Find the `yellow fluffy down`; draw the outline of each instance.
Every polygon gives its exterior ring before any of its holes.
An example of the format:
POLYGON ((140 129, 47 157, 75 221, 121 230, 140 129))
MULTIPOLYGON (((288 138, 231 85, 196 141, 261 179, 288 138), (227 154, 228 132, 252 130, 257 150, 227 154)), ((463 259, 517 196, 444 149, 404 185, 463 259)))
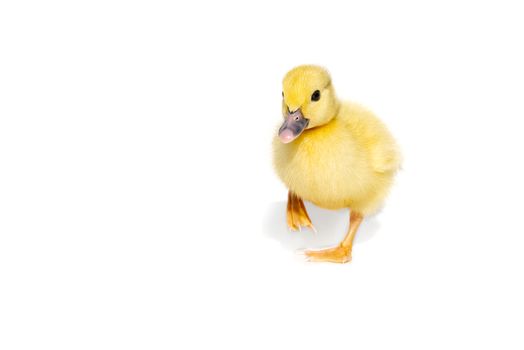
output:
POLYGON ((349 208, 365 215, 377 210, 383 202, 392 184, 394 176, 400 165, 401 157, 395 142, 385 125, 370 112, 357 104, 349 103, 341 103, 335 115, 328 123, 306 130, 295 140, 288 144, 282 143, 277 136, 273 141, 273 159, 277 174, 288 188, 302 198, 324 208, 331 209, 349 208))

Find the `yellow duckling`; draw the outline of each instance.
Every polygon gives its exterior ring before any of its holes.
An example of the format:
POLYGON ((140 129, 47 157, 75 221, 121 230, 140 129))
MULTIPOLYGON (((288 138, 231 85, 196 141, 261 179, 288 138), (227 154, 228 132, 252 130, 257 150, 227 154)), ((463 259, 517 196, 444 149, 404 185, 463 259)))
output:
POLYGON ((309 201, 320 207, 331 209, 350 208, 350 223, 348 233, 342 242, 336 247, 322 250, 309 250, 305 252, 309 260, 343 263, 350 261, 353 241, 358 228, 364 217, 378 209, 383 202, 393 181, 394 176, 400 165, 401 158, 395 141, 383 123, 369 111, 358 105, 339 101, 336 96, 329 73, 321 67, 311 65, 297 66, 287 73, 283 81, 283 95, 282 108, 284 121, 273 143, 275 168, 279 177, 289 189, 287 208, 287 224, 293 231, 303 227, 314 228, 306 211, 303 200, 309 201))

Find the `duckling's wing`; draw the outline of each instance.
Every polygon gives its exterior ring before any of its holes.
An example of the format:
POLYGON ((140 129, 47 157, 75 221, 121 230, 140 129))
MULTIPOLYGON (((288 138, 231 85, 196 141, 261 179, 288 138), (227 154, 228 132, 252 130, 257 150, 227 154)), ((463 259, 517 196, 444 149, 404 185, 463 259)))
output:
POLYGON ((372 149, 371 156, 371 164, 374 170, 379 173, 384 173, 399 170, 401 163, 401 156, 397 146, 394 141, 390 139, 391 140, 382 140, 375 145, 372 149))
POLYGON ((358 144, 369 152, 371 165, 372 169, 377 172, 382 173, 398 170, 401 163, 401 156, 397 144, 387 128, 371 111, 359 105, 353 104, 349 104, 346 110, 342 113, 351 129, 352 134, 358 144))

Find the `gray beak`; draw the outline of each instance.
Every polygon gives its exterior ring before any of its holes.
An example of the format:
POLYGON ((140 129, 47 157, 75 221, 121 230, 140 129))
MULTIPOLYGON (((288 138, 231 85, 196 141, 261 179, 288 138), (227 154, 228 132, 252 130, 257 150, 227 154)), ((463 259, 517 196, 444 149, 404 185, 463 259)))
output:
POLYGON ((307 127, 310 121, 304 117, 299 109, 291 113, 288 113, 286 117, 284 122, 280 128, 278 133, 280 140, 284 143, 290 143, 300 135, 307 127))

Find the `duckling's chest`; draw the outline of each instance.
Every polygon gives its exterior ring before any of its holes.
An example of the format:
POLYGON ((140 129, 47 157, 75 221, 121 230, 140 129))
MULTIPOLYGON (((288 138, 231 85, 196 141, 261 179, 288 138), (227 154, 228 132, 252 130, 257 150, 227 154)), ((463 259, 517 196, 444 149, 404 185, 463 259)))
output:
POLYGON ((289 189, 295 192, 300 196, 305 199, 326 207, 336 207, 345 203, 353 197, 358 196, 359 188, 365 187, 367 168, 367 159, 352 139, 335 133, 319 138, 305 138, 294 144, 275 144, 275 163, 278 174, 289 189))

